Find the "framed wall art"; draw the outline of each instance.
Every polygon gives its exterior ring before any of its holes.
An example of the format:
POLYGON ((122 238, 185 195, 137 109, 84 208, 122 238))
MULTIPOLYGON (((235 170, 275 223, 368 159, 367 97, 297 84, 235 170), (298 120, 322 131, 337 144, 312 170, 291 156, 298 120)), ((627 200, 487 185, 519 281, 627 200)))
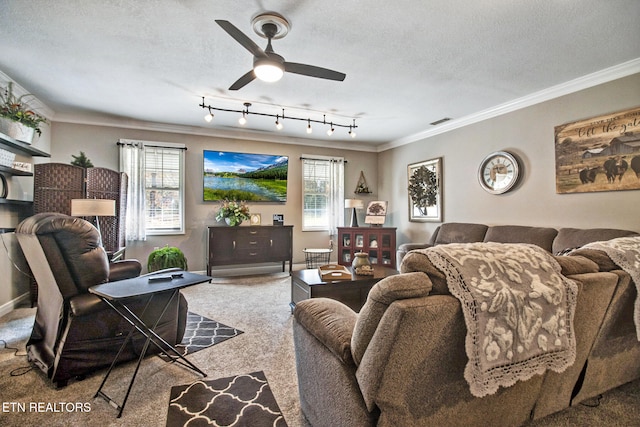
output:
POLYGON ((387 211, 387 201, 373 201, 368 203, 365 219, 365 223, 375 226, 380 226, 384 225, 385 220, 387 211))
POLYGON ((408 165, 408 186, 409 220, 416 222, 442 222, 442 157, 408 165))
POLYGON ((561 125, 555 127, 556 193, 573 193, 626 190, 640 190, 640 106, 630 109, 561 125))

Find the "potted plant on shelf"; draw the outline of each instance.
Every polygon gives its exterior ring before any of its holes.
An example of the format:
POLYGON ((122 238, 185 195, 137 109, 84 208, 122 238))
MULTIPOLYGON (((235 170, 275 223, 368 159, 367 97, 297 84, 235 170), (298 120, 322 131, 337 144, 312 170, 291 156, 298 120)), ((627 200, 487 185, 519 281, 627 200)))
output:
POLYGON ((183 270, 188 270, 187 261, 183 253, 179 248, 166 245, 165 247, 154 249, 150 254, 148 258, 147 267, 148 272, 153 272, 164 269, 177 267, 183 270))
POLYGON ((245 201, 224 200, 216 216, 216 220, 219 222, 224 220, 229 226, 238 226, 245 220, 250 218, 249 208, 245 201))
POLYGON ((33 96, 28 93, 17 98, 13 92, 13 82, 8 82, 7 87, 0 91, 0 132, 10 137, 25 143, 31 144, 35 133, 41 135, 40 125, 48 122, 44 117, 36 113, 25 104, 22 100, 27 96, 33 96))

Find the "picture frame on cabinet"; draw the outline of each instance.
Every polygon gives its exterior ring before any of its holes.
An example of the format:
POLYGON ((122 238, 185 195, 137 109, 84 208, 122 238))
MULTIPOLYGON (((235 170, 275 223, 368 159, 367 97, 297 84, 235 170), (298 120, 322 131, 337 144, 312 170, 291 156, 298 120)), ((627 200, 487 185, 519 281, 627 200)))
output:
POLYGON ((259 213, 252 213, 250 216, 250 225, 261 225, 261 214, 259 213))
POLYGON ((407 165, 407 169, 408 177, 408 205, 409 221, 416 222, 443 222, 442 207, 442 157, 407 165))

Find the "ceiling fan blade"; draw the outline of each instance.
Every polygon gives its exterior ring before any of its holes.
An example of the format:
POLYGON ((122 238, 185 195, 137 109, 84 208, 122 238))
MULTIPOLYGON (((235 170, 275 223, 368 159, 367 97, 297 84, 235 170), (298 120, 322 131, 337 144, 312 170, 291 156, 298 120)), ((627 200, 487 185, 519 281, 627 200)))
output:
POLYGON ((288 72, 314 77, 332 80, 341 81, 345 80, 346 74, 320 67, 310 65, 295 63, 288 62, 284 62, 285 71, 288 72))
POLYGON ((265 52, 260 47, 241 31, 236 27, 228 21, 224 20, 215 20, 215 22, 225 30, 232 37, 250 52, 255 56, 260 57, 266 57, 265 52))
POLYGON ((238 90, 254 80, 256 78, 255 74, 253 70, 251 70, 245 74, 241 77, 229 87, 229 90, 238 90))

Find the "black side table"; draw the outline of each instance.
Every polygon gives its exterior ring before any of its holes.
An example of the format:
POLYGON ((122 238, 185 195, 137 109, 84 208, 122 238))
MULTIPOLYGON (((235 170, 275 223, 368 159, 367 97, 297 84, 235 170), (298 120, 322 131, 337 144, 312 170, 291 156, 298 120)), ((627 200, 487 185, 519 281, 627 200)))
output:
POLYGON ((184 271, 177 271, 173 270, 97 285, 90 288, 89 292, 98 296, 128 322, 132 327, 111 365, 94 397, 100 396, 119 410, 117 418, 121 416, 141 363, 151 342, 155 345, 173 362, 177 362, 206 377, 207 375, 187 359, 173 346, 155 332, 156 327, 173 300, 179 295, 180 289, 190 286, 211 281, 211 277, 184 271), (116 402, 106 394, 102 390, 120 355, 136 330, 147 338, 140 355, 122 404, 116 402), (152 326, 150 327, 141 319, 155 294, 168 291, 173 292, 152 326), (126 306, 128 299, 141 296, 149 296, 144 311, 138 316, 126 306), (159 276, 166 280, 156 280, 159 276))

